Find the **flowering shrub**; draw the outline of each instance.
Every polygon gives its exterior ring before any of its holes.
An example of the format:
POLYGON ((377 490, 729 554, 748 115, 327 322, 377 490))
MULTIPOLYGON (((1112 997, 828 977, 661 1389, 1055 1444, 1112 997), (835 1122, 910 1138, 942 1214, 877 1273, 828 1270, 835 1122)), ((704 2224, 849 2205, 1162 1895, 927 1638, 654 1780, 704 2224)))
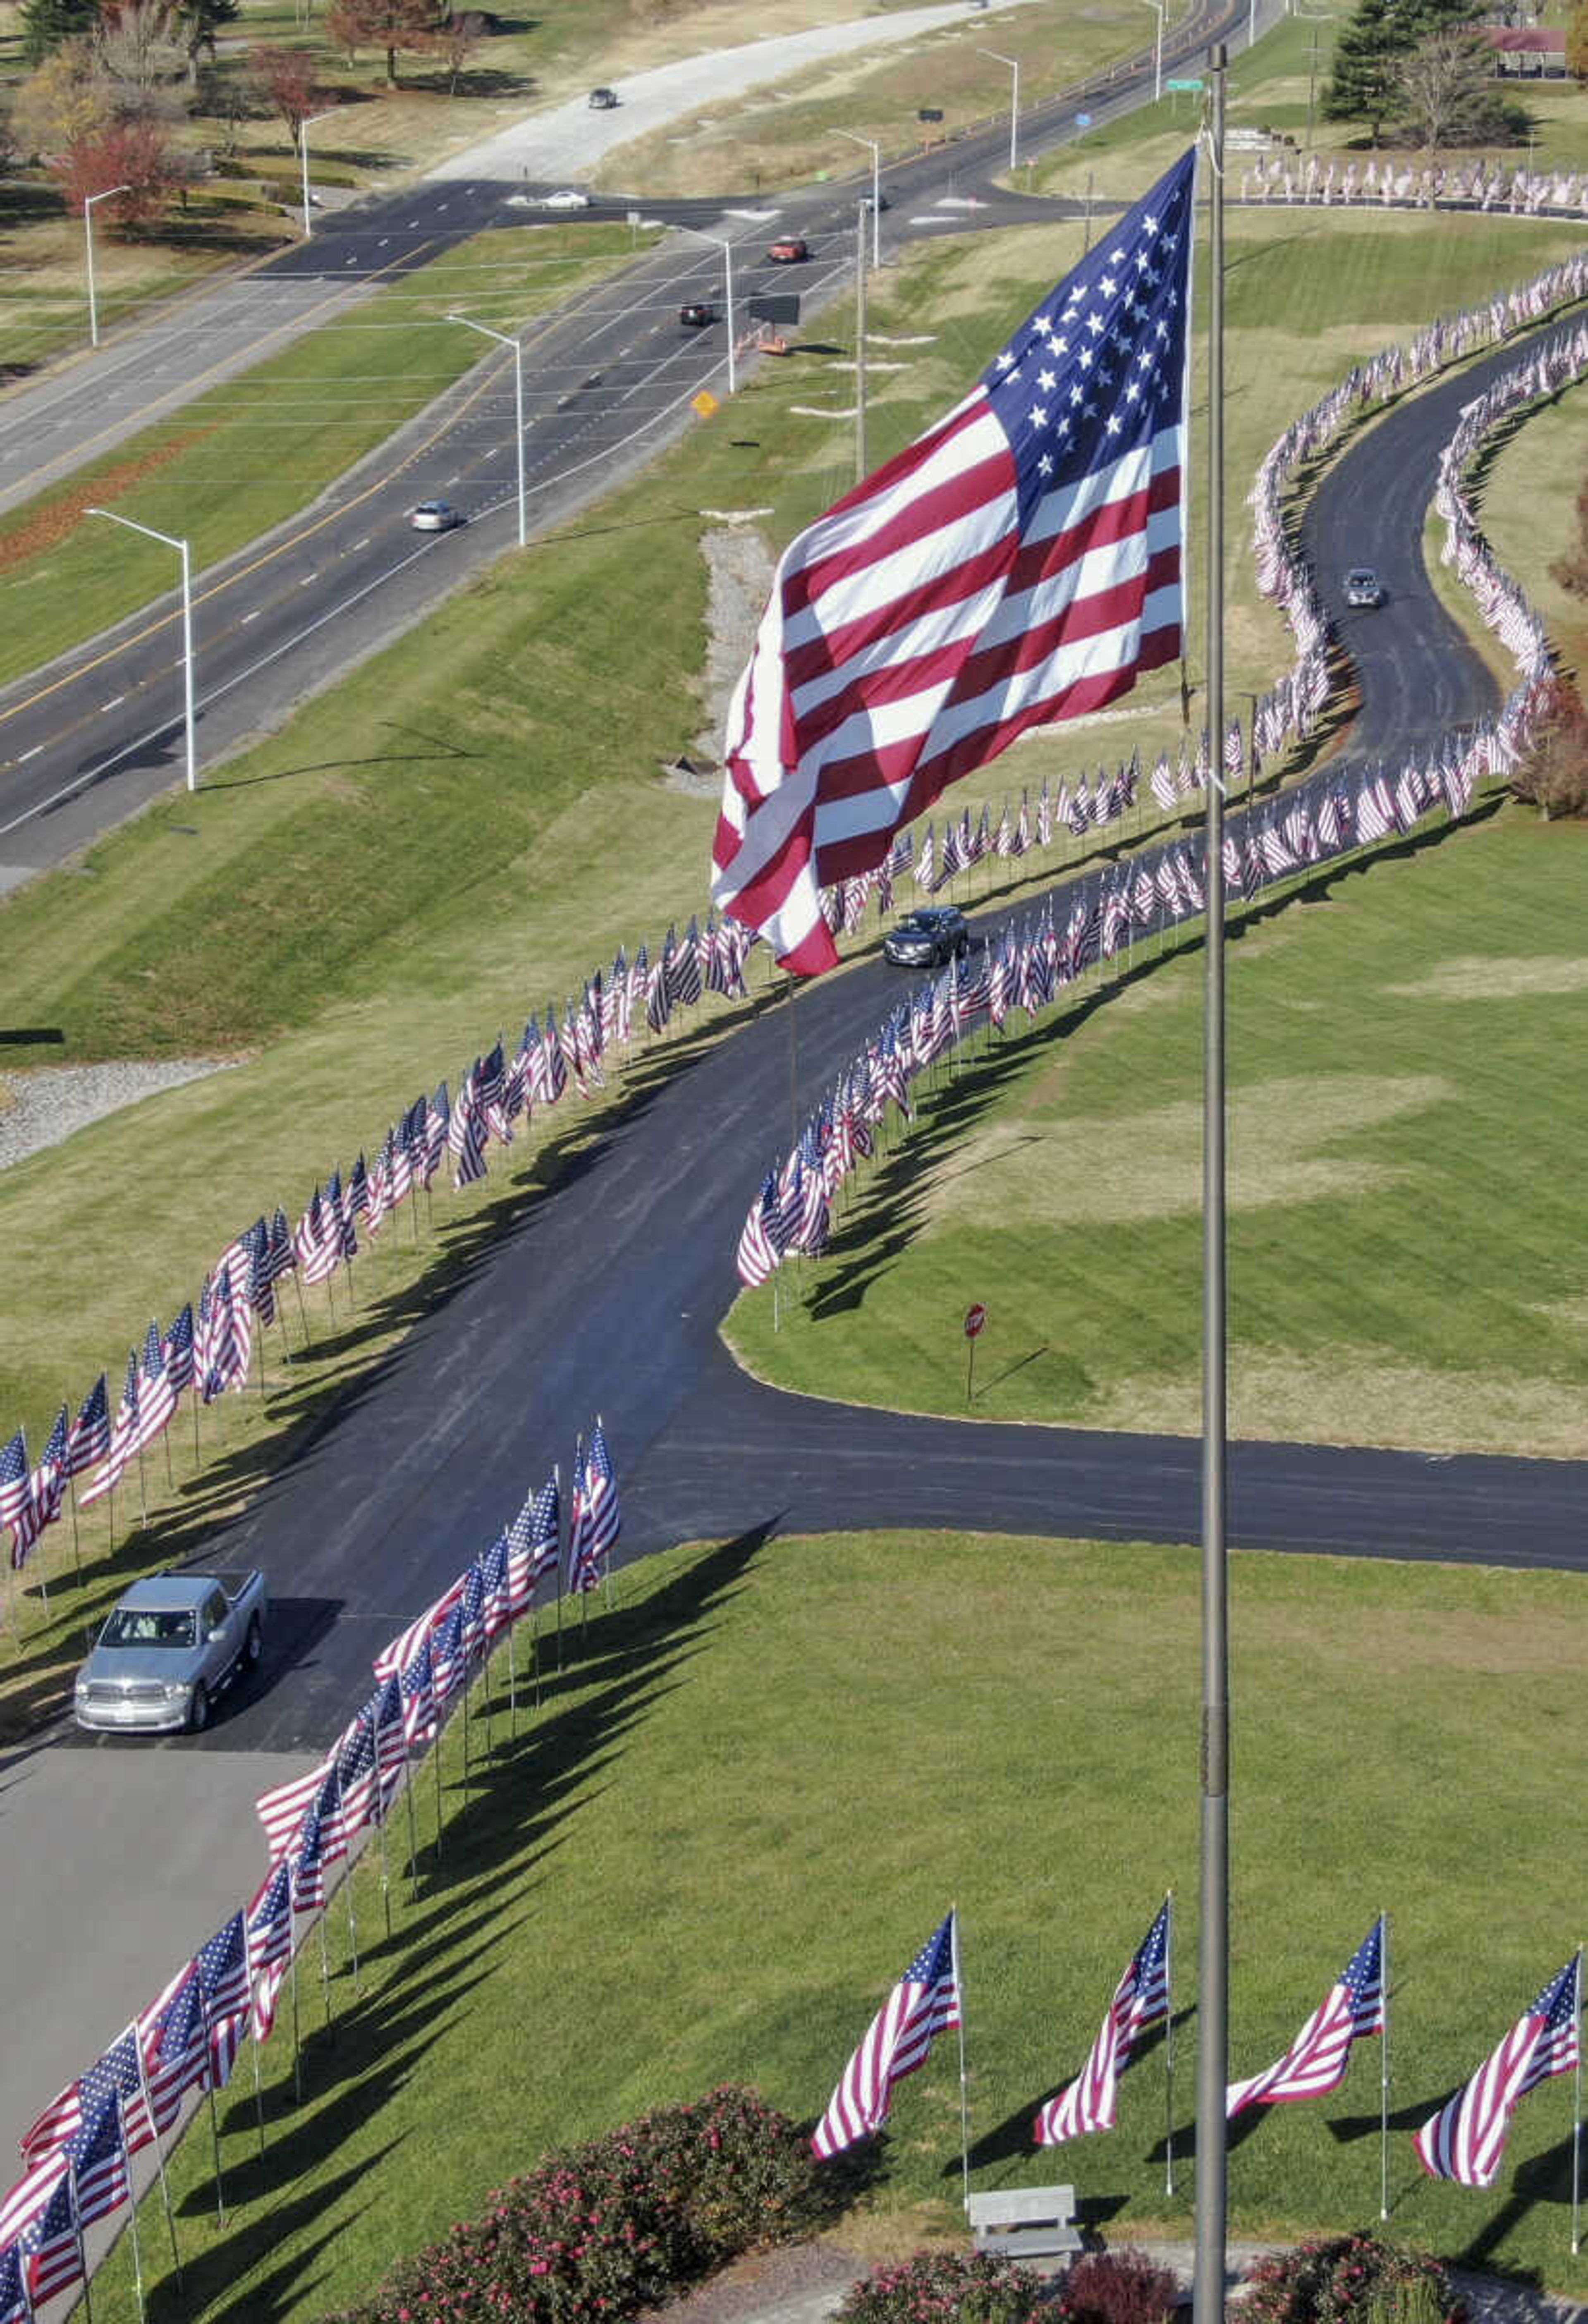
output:
POLYGON ((448 2238, 396 2266, 381 2290, 330 2324, 607 2324, 663 2301, 675 2288, 755 2245, 793 2239, 822 2223, 837 2190, 819 2177, 805 2136, 751 2090, 725 2086, 694 2104, 663 2108, 583 2147, 549 2154, 535 2170, 494 2195, 482 2218, 455 2227, 448 2238))
POLYGON ((1253 2324, 1464 2324, 1465 2310, 1440 2262, 1364 2233, 1312 2241, 1260 2261, 1252 2271, 1240 2314, 1253 2324))
POLYGON ((1040 2289, 1039 2280, 1028 2269, 992 2255, 923 2252, 902 2263, 881 2268, 852 2287, 837 2311, 838 2324, 1020 2324, 1029 2316, 1040 2289))
POLYGON ((1054 2310, 1069 2324, 1166 2324, 1179 2302, 1179 2288, 1174 2273, 1135 2248, 1122 2247, 1114 2250, 1083 2254, 1074 2263, 1059 2287, 1054 2310))

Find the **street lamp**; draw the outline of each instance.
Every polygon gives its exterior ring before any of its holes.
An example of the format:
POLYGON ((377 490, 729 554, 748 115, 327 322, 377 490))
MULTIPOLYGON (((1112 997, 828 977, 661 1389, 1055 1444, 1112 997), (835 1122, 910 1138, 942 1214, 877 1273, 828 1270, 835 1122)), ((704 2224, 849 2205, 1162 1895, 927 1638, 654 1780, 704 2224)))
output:
POLYGON ((880 226, 881 203, 880 171, 880 143, 840 129, 836 133, 847 140, 870 149, 872 159, 872 267, 880 267, 880 226))
POLYGON ((690 226, 683 226, 679 230, 712 244, 724 252, 725 272, 725 306, 728 348, 728 391, 730 394, 736 392, 736 376, 734 328, 733 297, 732 242, 728 239, 706 233, 690 226))
POLYGON ((467 327, 512 350, 514 361, 515 396, 515 438, 517 464, 518 545, 522 549, 527 540, 525 491, 522 350, 521 340, 463 316, 451 312, 446 318, 448 322, 467 327))
POLYGON ((92 230, 92 209, 95 203, 132 190, 127 185, 119 185, 86 197, 84 202, 84 217, 86 241, 88 300, 90 325, 91 346, 97 347, 99 343, 97 307, 92 230))
POLYGON ((197 789, 191 602, 190 546, 187 540, 176 538, 110 511, 91 505, 83 513, 106 519, 152 539, 180 552, 181 563, 184 688, 184 715, 186 747, 186 788, 190 794, 197 789))
POLYGON ((1011 69, 1012 79, 1010 161, 1009 167, 1012 173, 1018 166, 1018 122, 1020 94, 1020 60, 982 48, 978 52, 1011 69))
POLYGON ((1157 14, 1157 33, 1155 53, 1155 103, 1160 101, 1162 91, 1162 56, 1165 14, 1165 0, 1141 0, 1141 4, 1154 8, 1157 14))
POLYGON ((300 157, 304 232, 304 240, 310 238, 312 230, 309 172, 309 153, 307 130, 312 124, 330 116, 337 108, 330 108, 300 120, 299 124, 299 139, 300 157))

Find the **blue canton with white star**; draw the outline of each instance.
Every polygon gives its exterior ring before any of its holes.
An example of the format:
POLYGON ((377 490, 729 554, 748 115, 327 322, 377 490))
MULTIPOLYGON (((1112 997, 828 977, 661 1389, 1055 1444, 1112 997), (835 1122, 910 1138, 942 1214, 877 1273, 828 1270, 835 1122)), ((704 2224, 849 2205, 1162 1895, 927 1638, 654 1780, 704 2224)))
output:
POLYGON ((1044 495, 1112 463, 1180 418, 1196 157, 1191 150, 1094 249, 1019 329, 983 374, 983 385, 1015 451, 1021 530, 1044 495))

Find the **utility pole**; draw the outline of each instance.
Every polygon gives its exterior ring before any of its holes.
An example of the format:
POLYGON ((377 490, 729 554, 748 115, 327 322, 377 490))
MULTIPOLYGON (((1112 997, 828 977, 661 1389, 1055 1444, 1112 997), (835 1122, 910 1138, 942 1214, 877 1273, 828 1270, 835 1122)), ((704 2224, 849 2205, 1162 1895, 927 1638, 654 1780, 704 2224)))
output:
POLYGON ((866 448, 866 272, 865 203, 862 202, 856 208, 855 321, 856 381, 855 475, 857 484, 868 473, 866 448))

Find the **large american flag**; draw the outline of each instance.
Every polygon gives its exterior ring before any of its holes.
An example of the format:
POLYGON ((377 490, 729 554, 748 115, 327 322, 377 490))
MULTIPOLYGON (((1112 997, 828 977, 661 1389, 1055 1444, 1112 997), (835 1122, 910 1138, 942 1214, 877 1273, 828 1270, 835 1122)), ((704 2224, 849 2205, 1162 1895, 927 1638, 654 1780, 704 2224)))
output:
POLYGON ((846 2066, 811 2143, 817 2158, 828 2158, 879 2129, 888 2117, 894 2085, 924 2064, 936 2034, 961 2023, 956 1916, 953 1910, 909 1964, 846 2066))
POLYGON ((1344 2078, 1353 2042, 1359 2037, 1383 2033, 1386 2021, 1383 1964, 1384 1918, 1380 1915, 1322 2004, 1306 2021, 1284 2055, 1262 2073, 1228 2087, 1226 2112, 1231 2117, 1251 2105, 1305 2099, 1332 2093, 1344 2078))
POLYGON ((836 504, 786 550, 728 716, 724 802, 714 847, 716 901, 771 939, 780 962, 798 973, 817 973, 837 959, 818 892, 882 863, 898 829, 927 810, 947 785, 990 761, 1028 729, 1095 710, 1180 654, 1188 263, 1192 242, 1196 154, 1188 152, 1022 325, 967 396, 944 419, 836 504))
POLYGON ((1544 1989, 1466 2085, 1417 2134, 1415 2144, 1423 2166, 1431 2175, 1481 2188, 1491 2185, 1496 2177, 1515 2105, 1542 2080, 1574 2070, 1579 2062, 1580 1952, 1544 1989))
POLYGON ((1082 2073, 1038 2115, 1036 2144, 1056 2144, 1087 2133, 1110 2130, 1115 2126, 1117 2080, 1130 2061, 1139 2034, 1169 2015, 1172 1937, 1172 1898, 1168 1898, 1119 1982, 1082 2073))

